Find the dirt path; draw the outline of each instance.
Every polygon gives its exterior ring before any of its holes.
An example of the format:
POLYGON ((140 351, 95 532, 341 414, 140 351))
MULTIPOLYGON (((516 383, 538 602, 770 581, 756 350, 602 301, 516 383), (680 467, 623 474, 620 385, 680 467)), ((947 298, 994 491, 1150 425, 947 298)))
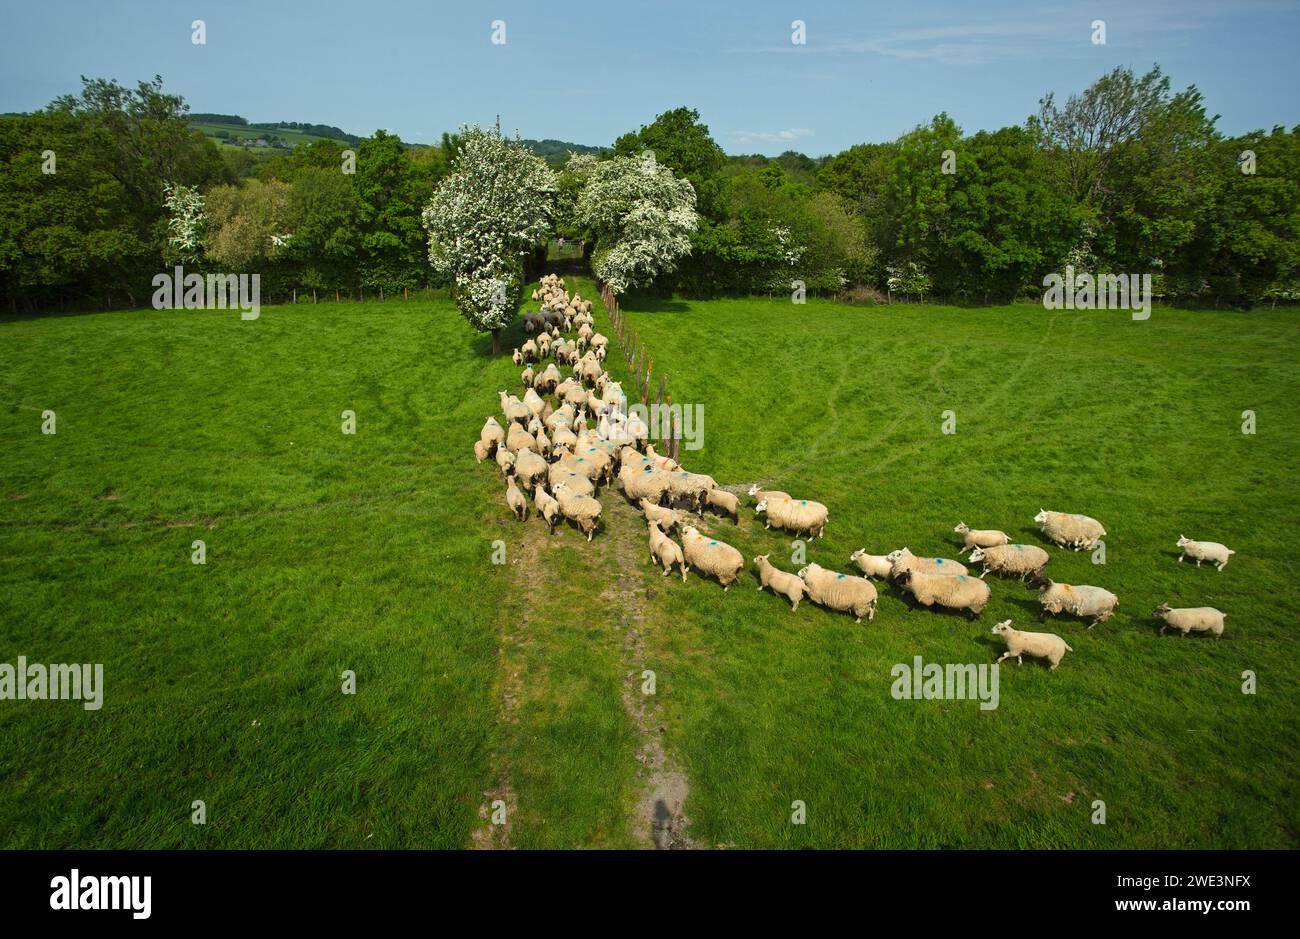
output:
MULTIPOLYGON (((683 849, 695 846, 687 834, 688 820, 683 811, 689 791, 688 778, 663 744, 664 727, 657 717, 656 696, 643 693, 644 671, 656 669, 653 662, 647 661, 644 635, 646 603, 653 602, 657 587, 644 587, 640 572, 648 568, 649 556, 645 524, 641 514, 626 503, 621 494, 612 491, 602 498, 610 544, 616 555, 619 573, 616 584, 605 594, 623 614, 623 656, 626 669, 622 689, 622 703, 639 737, 636 755, 641 788, 631 829, 639 844, 658 849, 683 849)), ((679 575, 674 573, 665 579, 665 590, 673 586, 666 581, 679 575)))

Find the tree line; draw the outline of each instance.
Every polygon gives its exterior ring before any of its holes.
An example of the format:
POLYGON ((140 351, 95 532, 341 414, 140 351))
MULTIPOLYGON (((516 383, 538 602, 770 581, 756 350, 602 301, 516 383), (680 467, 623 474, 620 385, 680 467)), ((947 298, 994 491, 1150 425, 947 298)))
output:
MULTIPOLYGON (((549 229, 524 251, 518 277, 535 277, 552 234, 584 244, 590 262, 616 272, 634 253, 617 206, 633 197, 661 215, 675 243, 650 280, 628 279, 628 287, 696 296, 790 292, 796 283, 809 292, 865 298, 881 295, 993 303, 1041 293, 1042 278, 1071 265, 1078 273, 1152 273, 1156 295, 1179 302, 1241 305, 1300 297, 1300 127, 1223 136, 1195 86, 1176 93, 1158 66, 1142 76, 1119 68, 1061 103, 1048 94, 1022 125, 967 134, 943 113, 888 143, 863 143, 819 160, 792 151, 775 158, 726 155, 693 109, 677 108, 618 138, 610 149, 590 148, 563 164, 550 152, 546 159, 557 171, 549 229), (686 180, 693 191, 694 227, 674 227, 674 180, 686 180), (669 171, 662 180, 630 173, 648 160, 669 171)), ((326 139, 262 160, 217 145, 189 127, 188 107, 156 78, 130 87, 95 78, 36 113, 0 116, 0 294, 11 309, 144 305, 153 275, 179 262, 194 270, 261 273, 265 298, 284 298, 293 290, 372 292, 455 285, 453 276, 430 260, 430 234, 421 217, 455 170, 464 133, 444 134, 439 146, 413 147, 383 131, 351 143, 326 139)))

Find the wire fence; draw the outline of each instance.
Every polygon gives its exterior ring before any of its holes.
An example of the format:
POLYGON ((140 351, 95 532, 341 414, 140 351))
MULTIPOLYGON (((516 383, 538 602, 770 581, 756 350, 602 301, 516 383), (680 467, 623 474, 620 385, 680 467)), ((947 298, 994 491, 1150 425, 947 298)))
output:
POLYGON ((603 304, 634 384, 638 400, 650 410, 652 431, 665 422, 654 418, 666 413, 668 426, 665 442, 665 455, 678 460, 682 435, 681 412, 672 408, 672 397, 668 387, 668 376, 666 372, 659 375, 657 390, 654 383, 653 358, 639 337, 639 332, 627 323, 618 304, 617 297, 607 283, 600 283, 600 293, 603 304))

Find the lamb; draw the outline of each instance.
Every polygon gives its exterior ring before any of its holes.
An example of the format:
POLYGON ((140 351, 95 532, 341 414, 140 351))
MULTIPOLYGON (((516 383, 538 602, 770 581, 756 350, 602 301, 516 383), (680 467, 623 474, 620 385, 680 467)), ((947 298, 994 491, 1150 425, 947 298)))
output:
POLYGON ((669 537, 663 533, 655 520, 651 519, 647 523, 649 536, 650 556, 652 562, 658 562, 663 568, 663 576, 667 577, 674 563, 678 565, 681 571, 682 581, 686 580, 687 571, 682 549, 669 537))
POLYGON ((664 532, 670 531, 675 527, 680 529, 683 523, 683 516, 677 510, 657 505, 642 497, 638 503, 647 520, 656 522, 664 532))
POLYGON ((1168 603, 1164 603, 1153 611, 1153 616, 1164 621, 1159 633, 1163 635, 1168 627, 1180 631, 1184 639, 1191 632, 1211 632, 1216 638, 1221 638, 1225 628, 1226 614, 1212 607, 1186 608, 1171 608, 1168 603))
POLYGON ((655 450, 652 444, 647 442, 645 449, 645 456, 655 464, 657 468, 668 470, 672 470, 680 468, 680 464, 669 457, 658 454, 655 450))
POLYGON ((798 576, 806 583, 809 600, 833 610, 851 613, 860 624, 864 615, 869 621, 873 619, 879 597, 873 583, 865 578, 840 573, 823 568, 816 564, 810 564, 798 571, 798 576))
POLYGON ((546 492, 542 481, 538 480, 534 487, 534 500, 538 514, 547 522, 549 534, 553 534, 555 526, 561 515, 558 501, 546 492))
POLYGON ((1019 544, 1009 544, 985 548, 977 547, 972 550, 970 560, 974 563, 983 563, 984 569, 980 575, 981 580, 990 571, 1018 576, 1023 578, 1031 574, 1041 574, 1043 569, 1050 559, 1046 551, 1036 546, 1019 544))
POLYGON ((1194 559, 1198 568, 1203 561, 1209 561, 1215 565, 1218 571, 1222 571, 1235 551, 1229 549, 1221 543, 1204 541, 1194 541, 1181 535, 1176 545, 1184 550, 1179 559, 1180 564, 1186 556, 1194 559))
POLYGON ((936 605, 950 609, 965 611, 971 619, 977 618, 989 601, 991 593, 989 586, 982 580, 965 574, 954 576, 920 573, 904 569, 895 576, 895 583, 912 594, 916 601, 927 607, 936 605))
POLYGON ((1056 544, 1076 550, 1093 548, 1100 539, 1107 534, 1100 522, 1087 516, 1041 510, 1034 519, 1048 539, 1056 544))
POLYGON ((587 537, 587 542, 591 541, 595 530, 600 521, 601 503, 591 496, 578 494, 571 491, 567 482, 562 482, 555 486, 555 495, 560 507, 560 512, 564 517, 576 522, 587 537))
POLYGON ((733 493, 719 488, 711 488, 705 494, 705 502, 709 507, 719 511, 723 514, 732 518, 734 524, 738 525, 739 498, 733 493))
POLYGON ((480 433, 480 441, 491 449, 495 449, 505 442, 505 432, 493 416, 488 416, 480 433))
POLYGON ((869 577, 886 578, 892 574, 892 563, 887 556, 877 556, 866 553, 865 548, 860 548, 851 555, 849 561, 857 566, 863 574, 869 577))
POLYGON ((1111 618, 1119 601, 1117 596, 1103 588, 1087 585, 1058 584, 1040 575, 1034 575, 1029 580, 1029 586, 1039 589, 1040 621, 1045 620, 1047 616, 1063 613, 1081 617, 1094 617, 1088 629, 1111 618))
POLYGON ((480 463, 490 455, 488 446, 481 440, 474 442, 473 446, 476 462, 480 463))
POLYGON ((791 603, 791 612, 795 612, 808 587, 799 576, 780 570, 769 562, 770 554, 753 557, 753 562, 757 568, 760 584, 757 589, 761 592, 765 587, 771 588, 775 594, 786 597, 791 603))
POLYGON ((514 477, 526 488, 531 488, 536 479, 547 476, 548 465, 544 459, 529 448, 525 447, 517 451, 514 472, 514 477))
POLYGON ((516 484, 516 476, 512 476, 507 479, 506 501, 512 512, 522 521, 527 520, 528 506, 528 501, 516 484))
POLYGON ((529 388, 533 387, 535 375, 534 371, 531 365, 528 365, 521 373, 521 381, 525 388, 529 388))
POLYGON ((1047 659, 1050 664, 1049 670, 1055 670, 1067 651, 1074 651, 1062 638, 1054 634, 1020 631, 1011 627, 1012 620, 1005 620, 994 626, 990 632, 1003 638, 1007 646, 1007 651, 997 659, 997 664, 1010 657, 1016 657, 1018 665, 1023 664, 1023 655, 1047 659))
POLYGON ((756 503, 760 503, 770 498, 782 498, 789 499, 790 497, 788 493, 776 490, 766 490, 762 489, 756 484, 752 484, 748 491, 748 495, 755 499, 756 503))
POLYGON ((692 567, 709 575, 715 576, 724 587, 724 593, 736 581, 739 571, 743 569, 743 557, 737 549, 723 542, 701 535, 695 527, 687 526, 682 532, 682 545, 688 570, 692 567))
POLYGON ((768 517, 765 527, 769 529, 774 525, 778 528, 797 534, 807 533, 811 537, 823 537, 828 517, 828 508, 823 504, 809 500, 797 500, 789 498, 770 498, 759 502, 755 509, 756 514, 767 513, 768 517))
POLYGON ((998 530, 987 530, 971 529, 962 521, 952 531, 963 535, 964 546, 959 553, 963 553, 976 547, 990 547, 1008 544, 1010 540, 1007 534, 998 530))
POLYGON ((918 573, 935 574, 950 576, 966 575, 968 571, 965 566, 954 560, 943 558, 918 557, 911 552, 909 548, 904 547, 885 555, 891 564, 890 577, 896 577, 901 571, 913 571, 918 573))

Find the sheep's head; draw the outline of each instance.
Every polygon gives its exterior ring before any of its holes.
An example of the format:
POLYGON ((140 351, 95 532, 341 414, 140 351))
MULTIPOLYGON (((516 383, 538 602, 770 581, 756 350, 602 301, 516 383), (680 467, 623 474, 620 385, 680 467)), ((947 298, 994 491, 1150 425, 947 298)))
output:
POLYGON ((981 547, 977 547, 972 550, 969 559, 973 562, 979 562, 983 560, 985 556, 984 549, 981 547))
POLYGON ((770 551, 769 554, 756 556, 751 560, 756 566, 760 564, 760 562, 767 562, 770 557, 770 551))
POLYGON ((1048 513, 1045 509, 1040 509, 1040 511, 1034 518, 1035 523, 1042 524, 1046 520, 1048 513))
POLYGON ((889 553, 886 557, 891 563, 895 562, 904 557, 908 557, 913 556, 908 547, 904 547, 889 553))
POLYGON ((686 526, 682 531, 683 537, 699 537, 699 531, 693 526, 686 526))
POLYGON ((1191 543, 1191 540, 1180 534, 1177 544, 1178 547, 1182 547, 1187 544, 1191 543))
POLYGON ((1012 620, 1008 619, 1000 622, 991 628, 991 633, 999 635, 1004 635, 1008 632, 1012 631, 1012 620))
POLYGON ((756 514, 763 513, 767 510, 767 503, 766 498, 758 503, 755 509, 756 514))
POLYGON ((955 526, 953 530, 955 533, 959 533, 964 534, 969 533, 970 529, 964 522, 959 522, 957 526, 955 526))
POLYGON ((850 562, 856 561, 859 558, 865 555, 865 548, 859 548, 853 552, 849 559, 850 562))
POLYGON ((1035 571, 1028 576, 1026 582, 1029 587, 1041 590, 1045 590, 1051 587, 1053 583, 1049 579, 1042 575, 1041 571, 1035 571))
POLYGON ((1167 602, 1163 603, 1152 612, 1152 616, 1160 618, 1164 618, 1172 609, 1167 602))

